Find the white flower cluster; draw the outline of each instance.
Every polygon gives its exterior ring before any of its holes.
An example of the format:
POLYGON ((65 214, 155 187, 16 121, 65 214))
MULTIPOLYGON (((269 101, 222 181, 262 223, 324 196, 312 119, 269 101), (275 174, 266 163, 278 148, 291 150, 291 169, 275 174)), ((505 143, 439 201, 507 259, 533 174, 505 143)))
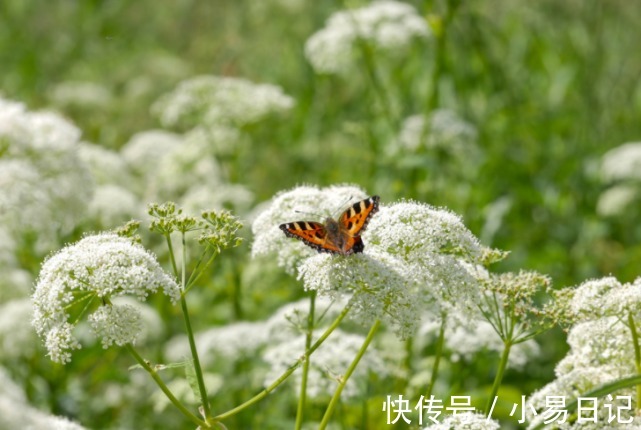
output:
POLYGON ((484 414, 471 413, 467 412, 448 416, 442 420, 442 422, 425 427, 423 430, 500 430, 500 424, 494 420, 488 419, 484 414))
POLYGON ((389 0, 374 2, 362 8, 337 12, 329 18, 324 28, 312 35, 305 44, 305 54, 308 60, 316 71, 322 73, 345 73, 352 70, 357 58, 354 52, 359 40, 364 42, 377 49, 392 53, 402 52, 415 38, 425 38, 430 36, 431 32, 425 19, 418 15, 415 9, 409 4, 389 0))
POLYGON ((289 111, 294 104, 293 99, 285 94, 280 87, 269 84, 255 84, 245 79, 205 75, 192 78, 181 82, 175 90, 160 98, 152 107, 152 111, 157 115, 164 126, 190 129, 201 123, 210 125, 227 124, 240 126, 257 122, 270 114, 289 111))
MULTIPOLYGON (((113 234, 101 234, 87 237, 72 245, 66 247, 49 257, 43 265, 32 297, 34 308, 33 324, 39 336, 45 340, 45 345, 52 360, 61 363, 70 362, 71 355, 69 351, 81 347, 72 332, 75 324, 70 323, 69 307, 75 304, 86 305, 86 301, 129 295, 143 302, 149 294, 161 290, 174 302, 178 300, 181 291, 175 281, 161 269, 155 257, 138 244, 113 234)), ((133 342, 140 331, 140 317, 136 308, 124 306, 109 310, 108 305, 100 307, 95 315, 89 317, 93 327, 102 339, 104 347, 114 343, 121 345, 128 342, 133 342)))
POLYGON ((84 430, 84 427, 65 418, 47 414, 35 408, 28 404, 25 393, 8 375, 4 369, 0 367, 0 428, 5 429, 42 429, 65 430, 84 430))
POLYGON ((58 115, 48 112, 28 112, 23 104, 0 98, 0 144, 2 155, 0 159, 0 224, 7 226, 14 236, 18 236, 27 233, 36 233, 38 250, 51 249, 61 235, 68 233, 83 215, 92 192, 93 184, 87 167, 78 156, 80 131, 73 125, 58 115))
MULTIPOLYGON (((338 328, 322 344, 313 354, 311 358, 307 384, 307 395, 311 398, 330 397, 334 392, 340 379, 356 356, 365 339, 363 336, 342 331, 338 328)), ((268 348, 263 355, 264 360, 271 366, 265 378, 265 386, 269 385, 291 366, 293 358, 301 357, 305 351, 305 336, 302 335, 289 339, 268 348)), ((368 349, 345 386, 342 396, 347 399, 366 392, 364 384, 367 380, 370 372, 382 376, 387 375, 388 371, 376 349, 370 345, 368 349)), ((300 389, 301 370, 295 372, 292 378, 296 387, 300 389)), ((318 338, 322 333, 315 330, 314 339, 318 338)))
POLYGON ((478 297, 477 281, 468 271, 469 265, 480 262, 482 248, 478 241, 464 225, 459 217, 445 210, 414 202, 402 202, 382 207, 372 218, 367 229, 362 236, 365 246, 364 252, 346 257, 320 254, 298 242, 284 236, 278 227, 281 223, 299 220, 302 216, 296 212, 330 214, 350 202, 362 199, 367 195, 359 188, 351 186, 337 186, 321 189, 309 185, 276 195, 270 207, 257 217, 252 226, 255 238, 252 250, 254 255, 276 254, 279 265, 293 274, 296 269, 306 288, 334 298, 342 296, 349 298, 355 316, 364 323, 379 318, 392 323, 401 337, 408 337, 415 331, 426 308, 438 315, 455 307, 469 313, 476 308, 478 297))
POLYGON ((620 318, 625 321, 631 313, 638 325, 641 321, 641 277, 630 283, 621 283, 615 278, 610 276, 586 281, 577 287, 561 290, 557 299, 560 305, 566 305, 565 319, 575 322, 589 321, 612 316, 620 318))
POLYGON ((33 313, 31 301, 27 298, 23 298, 0 304, 0 360, 2 361, 18 359, 31 356, 36 351, 37 339, 35 333, 30 325, 26 324, 25 321, 31 321, 33 313))
MULTIPOLYGON (((621 284, 614 276, 599 279, 589 280, 575 288, 568 288, 560 291, 555 304, 561 311, 559 316, 562 321, 573 323, 568 335, 569 352, 557 365, 555 369, 556 379, 536 392, 530 397, 529 402, 539 413, 538 417, 530 417, 531 426, 538 424, 542 418, 540 412, 545 409, 546 396, 565 396, 567 401, 582 395, 603 385, 636 374, 634 340, 628 320, 631 316, 638 330, 640 318, 641 278, 632 283, 621 284)), ((605 413, 605 408, 599 408, 598 424, 585 426, 580 423, 559 424, 559 429, 601 429, 604 422, 608 422, 605 413)), ((608 428, 640 429, 641 421, 633 412, 622 409, 622 418, 635 417, 633 424, 625 424, 617 422, 610 423, 608 428)), ((634 404, 636 396, 633 389, 617 390, 616 395, 630 395, 634 404)), ((615 406, 618 400, 604 397, 599 399, 600 404, 607 401, 615 406)))
POLYGON ((602 181, 609 186, 599 197, 597 204, 597 213, 605 217, 622 215, 630 205, 637 201, 641 193, 641 142, 629 142, 612 149, 603 155, 600 168, 602 181))

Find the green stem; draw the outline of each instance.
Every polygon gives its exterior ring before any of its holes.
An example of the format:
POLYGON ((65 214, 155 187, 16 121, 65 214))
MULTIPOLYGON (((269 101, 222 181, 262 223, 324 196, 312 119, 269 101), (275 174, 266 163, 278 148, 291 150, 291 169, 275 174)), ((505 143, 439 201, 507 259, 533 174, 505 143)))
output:
POLYGON ((163 392, 174 405, 191 421, 202 428, 211 428, 208 423, 200 419, 186 408, 173 394, 162 380, 154 368, 151 367, 149 363, 140 356, 130 343, 124 346, 135 359, 149 374, 163 392))
POLYGON ((302 426, 304 409, 306 401, 306 393, 308 376, 310 363, 309 352, 311 346, 313 333, 316 291, 312 291, 310 299, 310 307, 308 316, 305 349, 305 356, 306 358, 303 365, 300 394, 297 411, 295 427, 295 430, 300 430, 302 426))
POLYGON ((166 233, 165 236, 168 246, 169 253, 170 259, 174 273, 175 276, 178 277, 178 271, 173 248, 172 242, 170 234, 166 233))
POLYGON ((348 312, 351 307, 347 305, 332 324, 326 330, 316 342, 311 346, 307 352, 294 363, 275 381, 269 386, 252 398, 240 405, 224 413, 218 415, 213 419, 218 420, 222 420, 230 417, 263 399, 287 379, 303 362, 309 358, 312 354, 338 326, 348 312))
MULTIPOLYGON (((641 349, 639 343, 639 337, 637 332, 635 323, 631 312, 628 315, 628 321, 633 340, 633 344, 635 355, 635 362, 636 370, 637 374, 641 373, 641 349)), ((638 413, 641 409, 641 383, 636 386, 636 409, 638 413)))
POLYGON ((377 319, 371 328, 363 344, 341 380, 326 410, 322 420, 319 426, 319 430, 325 429, 328 424, 332 414, 340 398, 341 393, 350 377, 354 371, 367 349, 380 325, 380 320, 377 319))
POLYGON ((493 402, 493 400, 497 393, 502 381, 505 370, 507 366, 510 350, 512 346, 511 340, 504 340, 504 348, 500 360, 499 365, 491 391, 486 408, 486 412, 489 413, 493 402))
POLYGON ((189 341, 190 348, 192 356, 202 405, 205 418, 208 419, 211 417, 211 412, 206 388, 204 382, 203 374, 199 359, 189 315, 184 289, 185 289, 186 277, 186 250, 185 235, 183 231, 182 236, 182 249, 181 278, 182 290, 180 297, 181 307, 189 341))
POLYGON ((435 359, 432 370, 429 384, 427 388, 425 398, 430 399, 431 397, 438 373, 441 358, 443 354, 444 337, 446 322, 446 320, 443 316, 439 332, 439 336, 437 340, 436 347, 435 359))

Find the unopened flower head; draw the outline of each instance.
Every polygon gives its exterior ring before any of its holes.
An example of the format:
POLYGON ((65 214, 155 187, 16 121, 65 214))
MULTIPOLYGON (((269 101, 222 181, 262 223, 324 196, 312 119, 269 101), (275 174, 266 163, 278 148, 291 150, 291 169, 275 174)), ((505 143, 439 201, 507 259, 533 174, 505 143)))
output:
POLYGON ((285 268, 289 273, 293 273, 300 262, 318 252, 285 236, 279 227, 280 224, 304 219, 322 222, 329 216, 335 218, 347 207, 349 203, 364 199, 368 196, 361 188, 349 185, 342 185, 323 188, 312 186, 300 186, 291 190, 277 194, 268 208, 257 217, 252 225, 254 240, 251 253, 255 256, 273 254, 277 255, 278 265, 285 268))
POLYGON ((230 124, 240 126, 257 122, 270 114, 289 111, 294 104, 293 99, 285 94, 280 87, 268 84, 256 84, 244 79, 227 77, 209 76, 205 75, 182 81, 175 90, 162 97, 153 105, 152 110, 160 119, 161 123, 166 126, 190 129, 201 123, 210 124, 230 124))
MULTIPOLYGON (((342 331, 338 328, 314 353, 311 360, 307 384, 307 395, 311 398, 329 397, 333 394, 338 384, 339 379, 345 372, 357 354, 365 339, 363 336, 342 331)), ((301 335, 297 337, 288 339, 267 349, 263 355, 264 360, 271 366, 265 378, 266 387, 289 368, 294 360, 304 355, 305 349, 305 336, 301 335)), ((366 392, 365 383, 370 372, 382 376, 386 375, 388 371, 376 349, 371 344, 345 386, 342 396, 349 399, 366 392)), ((301 372, 296 372, 293 376, 295 386, 300 388, 301 372)), ((316 331, 313 338, 318 338, 322 332, 316 331)))
MULTIPOLYGON (((43 265, 32 297, 34 308, 33 324, 39 336, 45 340, 45 344, 53 361, 64 363, 70 361, 70 349, 79 348, 79 344, 73 335, 72 331, 76 322, 70 323, 73 304, 83 309, 88 303, 106 301, 113 297, 128 295, 144 301, 150 293, 154 293, 160 290, 174 302, 178 300, 180 293, 179 287, 173 279, 162 270, 154 256, 139 245, 126 238, 110 233, 105 233, 87 237, 72 245, 66 247, 49 257, 43 265)), ((109 317, 123 310, 106 310, 101 307, 94 319, 95 330, 104 335, 110 330, 98 321, 114 321, 109 317)), ((126 327, 114 328, 115 336, 126 335, 126 327)), ((103 343, 117 342, 116 338, 103 337, 103 343)), ((125 320, 135 324, 136 318, 130 315, 125 320)), ((98 303, 106 306, 110 304, 98 303)))
POLYGON ((500 426, 499 423, 492 419, 488 419, 485 415, 471 412, 466 412, 446 416, 441 422, 427 426, 422 430, 499 430, 500 426))
POLYGON ((353 69, 358 57, 355 53, 359 41, 366 43, 372 47, 390 53, 403 52, 414 39, 428 37, 431 33, 426 20, 419 16, 414 8, 409 4, 393 1, 378 1, 362 8, 337 12, 329 18, 324 28, 312 35, 305 44, 305 54, 308 60, 316 71, 322 73, 345 73, 353 69))

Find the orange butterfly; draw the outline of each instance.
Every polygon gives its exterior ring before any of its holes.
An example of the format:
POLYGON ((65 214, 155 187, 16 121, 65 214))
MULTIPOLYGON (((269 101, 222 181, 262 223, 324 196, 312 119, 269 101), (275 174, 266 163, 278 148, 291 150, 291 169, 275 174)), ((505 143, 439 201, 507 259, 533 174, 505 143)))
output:
POLYGON ((344 211, 338 222, 329 216, 323 224, 311 221, 300 221, 282 224, 279 226, 286 236, 300 240, 317 251, 343 255, 363 252, 364 246, 360 234, 364 231, 372 215, 378 211, 380 197, 375 195, 354 204, 344 211))

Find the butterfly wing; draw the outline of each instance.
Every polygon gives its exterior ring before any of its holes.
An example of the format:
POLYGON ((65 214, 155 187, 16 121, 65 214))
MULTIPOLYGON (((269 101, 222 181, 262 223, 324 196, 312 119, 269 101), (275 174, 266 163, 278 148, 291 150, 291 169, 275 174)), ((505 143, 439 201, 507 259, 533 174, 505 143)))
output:
POLYGON ((372 215, 378 211, 380 198, 376 195, 358 202, 347 209, 341 216, 338 223, 330 218, 327 220, 328 227, 320 223, 308 221, 300 221, 282 224, 279 226, 286 236, 300 240, 317 251, 343 255, 363 252, 364 245, 360 235, 365 229, 372 215))
POLYGON ((328 233, 324 225, 316 222, 308 221, 298 221, 289 223, 282 224, 278 227, 284 232, 287 237, 294 238, 300 240, 312 248, 320 252, 326 252, 339 254, 343 254, 342 250, 333 243, 328 237, 328 233))
POLYGON ((352 237, 358 237, 365 229, 373 214, 378 212, 380 197, 375 195, 364 200, 357 202, 347 209, 341 216, 339 222, 342 229, 348 235, 352 237))

